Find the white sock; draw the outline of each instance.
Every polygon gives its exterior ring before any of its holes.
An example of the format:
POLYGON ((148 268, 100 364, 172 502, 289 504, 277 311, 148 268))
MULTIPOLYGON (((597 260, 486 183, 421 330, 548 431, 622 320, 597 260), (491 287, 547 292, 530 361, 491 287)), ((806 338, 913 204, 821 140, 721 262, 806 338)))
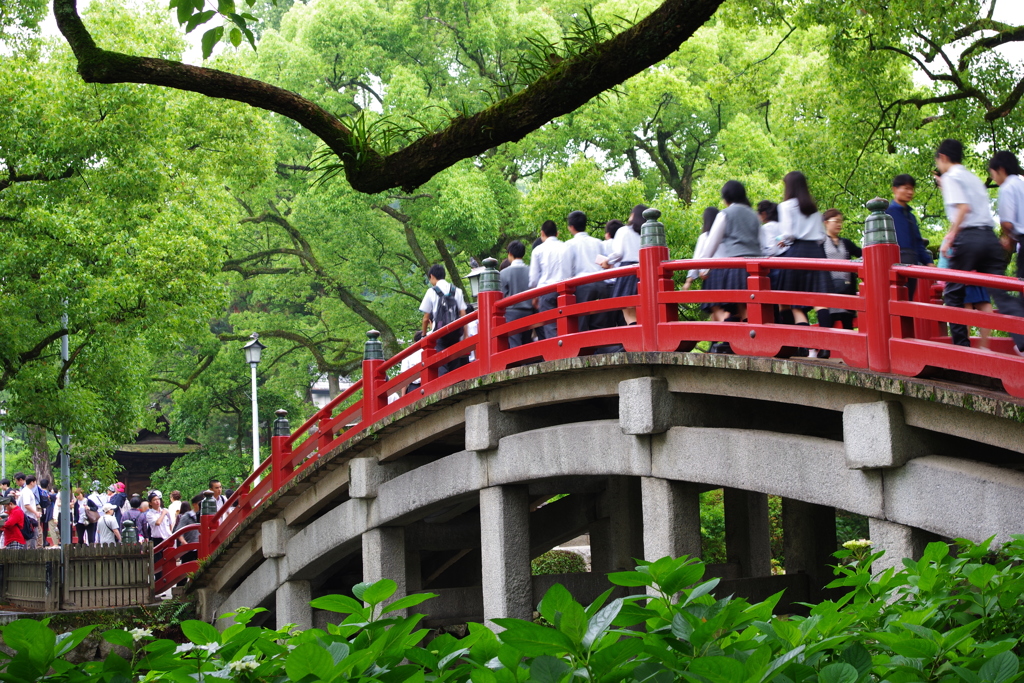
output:
POLYGON ((808 357, 811 358, 817 358, 818 356, 819 351, 816 349, 809 349, 808 352, 808 357))

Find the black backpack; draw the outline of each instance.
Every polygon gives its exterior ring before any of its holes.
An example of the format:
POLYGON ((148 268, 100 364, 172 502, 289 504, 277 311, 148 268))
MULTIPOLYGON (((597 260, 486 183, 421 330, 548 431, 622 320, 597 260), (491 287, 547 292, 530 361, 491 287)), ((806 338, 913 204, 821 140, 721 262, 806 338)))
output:
POLYGON ((51 501, 48 493, 45 489, 39 488, 39 497, 40 507, 43 511, 47 510, 50 506, 51 501))
POLYGON ((26 541, 33 539, 36 534, 35 530, 38 526, 38 521, 34 518, 27 514, 24 514, 24 521, 22 531, 22 535, 26 541))
MULTIPOLYGON (((433 288, 437 298, 433 315, 434 329, 438 330, 460 318, 457 301, 454 295, 456 290, 455 286, 451 284, 448 294, 443 294, 436 284, 433 288)), ((459 329, 442 337, 442 343, 446 346, 450 346, 461 340, 463 330, 459 329)))

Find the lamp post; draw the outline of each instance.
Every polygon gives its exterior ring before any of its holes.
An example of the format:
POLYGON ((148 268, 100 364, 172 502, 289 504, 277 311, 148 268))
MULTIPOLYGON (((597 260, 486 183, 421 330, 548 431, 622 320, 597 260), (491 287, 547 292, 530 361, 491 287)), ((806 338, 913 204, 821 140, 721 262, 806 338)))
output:
POLYGON ((6 415, 5 401, 0 401, 0 478, 6 478, 6 450, 7 438, 6 433, 3 428, 3 419, 6 415))
POLYGON ((245 354, 246 362, 250 365, 251 371, 252 397, 252 429, 253 471, 255 472, 260 463, 259 444, 258 408, 257 399, 257 366, 261 359, 262 351, 267 347, 260 342, 258 333, 252 333, 250 342, 242 348, 245 354))

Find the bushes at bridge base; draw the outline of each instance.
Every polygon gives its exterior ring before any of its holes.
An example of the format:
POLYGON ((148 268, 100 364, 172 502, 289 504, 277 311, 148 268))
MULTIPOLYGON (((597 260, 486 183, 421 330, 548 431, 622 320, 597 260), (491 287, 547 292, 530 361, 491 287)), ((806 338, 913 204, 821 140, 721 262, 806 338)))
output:
POLYGON ((554 549, 544 553, 531 561, 531 574, 535 576, 570 573, 581 573, 587 571, 587 561, 581 554, 571 551, 554 549))
POLYGON ((866 546, 840 551, 834 587, 849 590, 841 599, 812 606, 808 618, 773 615, 780 594, 757 604, 715 593, 717 579, 703 581, 705 565, 691 558, 666 558, 608 576, 614 585, 649 589, 655 597, 638 596, 609 600, 611 589, 587 607, 576 602, 560 584, 549 590, 537 608, 551 627, 514 619, 495 619, 504 630, 498 634, 476 623, 461 640, 446 634, 427 642, 420 616, 397 617, 398 610, 413 608, 434 596, 418 593, 385 605, 397 587, 388 579, 355 587, 354 597, 335 595, 315 599, 313 607, 347 615, 341 623, 324 630, 265 629, 248 625, 260 609, 234 612, 235 624, 222 633, 203 621, 182 622, 187 644, 155 639, 143 629, 106 631, 102 637, 132 653, 74 667, 63 658, 92 630, 88 627, 57 637, 44 621, 18 620, 2 629, 6 646, 15 652, 0 675, 3 681, 209 681, 217 678, 240 681, 424 683, 430 681, 485 683, 569 683, 577 678, 599 683, 692 681, 698 683, 864 683, 868 681, 1006 683, 1024 679, 1019 658, 1024 621, 1024 537, 1017 537, 996 556, 986 548, 958 539, 956 554, 944 543, 929 544, 920 562, 905 560, 903 571, 888 570, 873 577, 870 566, 882 553, 871 554, 866 546))

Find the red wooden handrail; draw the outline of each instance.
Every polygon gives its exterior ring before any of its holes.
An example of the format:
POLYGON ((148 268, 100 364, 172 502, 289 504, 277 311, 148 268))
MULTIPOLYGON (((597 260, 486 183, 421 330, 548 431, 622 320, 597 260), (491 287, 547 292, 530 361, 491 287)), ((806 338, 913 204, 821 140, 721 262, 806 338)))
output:
MULTIPOLYGON (((784 258, 669 260, 666 247, 651 246, 640 249, 640 264, 594 273, 503 298, 500 292, 481 292, 478 310, 430 334, 387 360, 364 360, 363 377, 308 419, 292 435, 272 438, 272 455, 240 486, 217 515, 202 518, 199 557, 204 558, 217 549, 252 512, 314 462, 375 423, 427 396, 457 383, 526 362, 574 357, 600 347, 621 345, 626 351, 689 351, 698 340, 728 341, 736 354, 775 356, 788 347, 828 349, 851 366, 915 377, 929 366, 975 373, 1000 379, 1009 395, 1024 397, 1024 359, 1010 353, 1009 339, 993 338, 995 353, 953 345, 938 332, 941 323, 954 323, 1024 334, 1024 320, 1010 316, 941 306, 933 282, 958 282, 1024 294, 1024 282, 1013 278, 920 266, 899 266, 899 248, 891 243, 865 246, 863 262, 784 258), (771 290, 769 272, 778 268, 855 273, 862 283, 857 296, 771 290), (776 324, 773 313, 776 305, 843 308, 857 312, 857 331, 776 324), (677 290, 673 278, 682 271, 741 267, 748 273, 747 290, 677 290), (680 303, 745 302, 749 316, 745 323, 678 320, 680 303), (638 295, 585 303, 575 302, 575 289, 581 285, 633 274, 639 277, 638 295), (578 332, 578 316, 635 307, 638 325, 578 332), (557 308, 508 322, 503 319, 506 307, 550 293, 558 294, 557 308), (555 322, 560 335, 509 349, 507 336, 555 322), (442 351, 434 350, 440 338, 477 320, 479 332, 442 351), (419 363, 402 373, 386 375, 418 350, 423 352, 419 363), (441 376, 440 366, 473 353, 475 359, 441 376), (399 393, 414 380, 421 382, 419 391, 407 395, 399 393), (907 280, 918 280, 914 301, 908 300, 907 280), (388 404, 389 395, 398 393, 398 398, 388 404)), ((159 566, 165 576, 178 577, 184 573, 173 568, 178 552, 165 552, 159 566)))

